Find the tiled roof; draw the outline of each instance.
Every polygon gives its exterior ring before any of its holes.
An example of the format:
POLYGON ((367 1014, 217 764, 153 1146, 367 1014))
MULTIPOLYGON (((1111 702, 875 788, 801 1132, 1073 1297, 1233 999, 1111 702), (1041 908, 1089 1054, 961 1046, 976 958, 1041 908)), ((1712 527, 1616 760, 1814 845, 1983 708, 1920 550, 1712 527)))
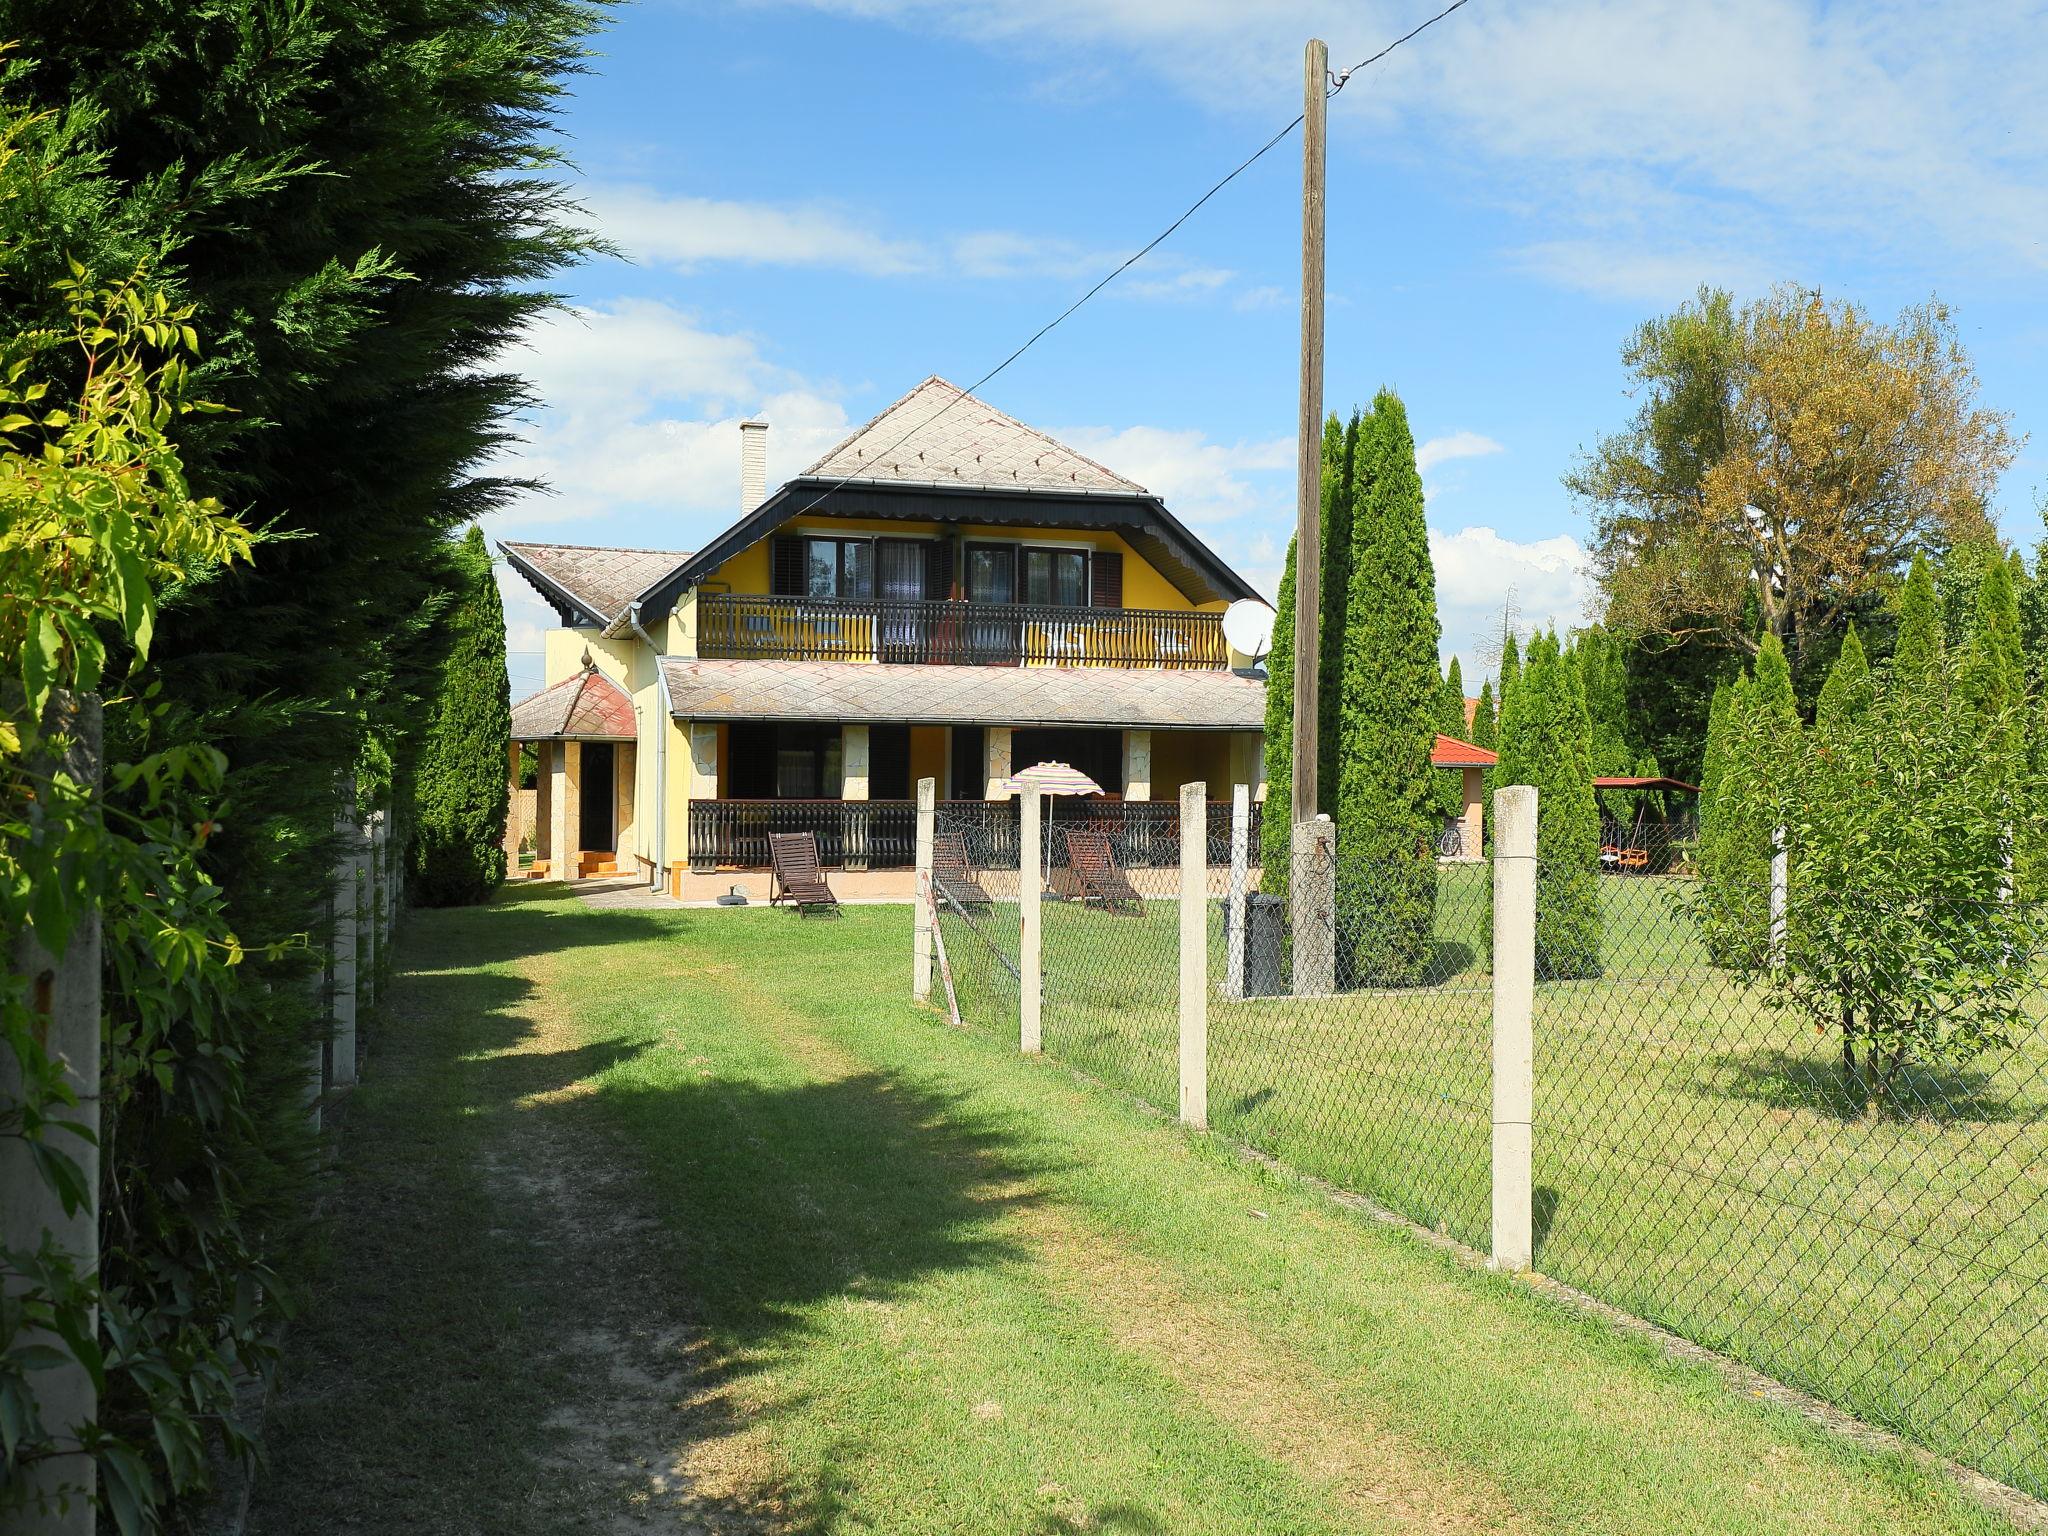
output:
MULTIPOLYGON (((506 541, 499 545, 530 582, 534 573, 568 594, 609 625, 620 618, 632 601, 689 558, 689 552, 625 548, 610 548, 506 541)), ((554 599, 538 581, 534 583, 544 596, 554 599)))
POLYGON ((595 668, 587 667, 575 675, 513 705, 511 735, 513 740, 564 739, 633 739, 636 735, 636 715, 631 698, 617 683, 595 668))
POLYGON ((931 376, 843 441, 804 472, 807 478, 1046 490, 1106 492, 1127 495, 1146 495, 1146 489, 936 376, 931 376))
POLYGON ((1222 670, 955 666, 669 658, 661 662, 677 718, 838 722, 899 721, 933 724, 1109 726, 1113 727, 1260 730, 1264 722, 1264 682, 1222 670))
POLYGON ((1441 734, 1436 734, 1432 755, 1432 766, 1440 768, 1489 767, 1497 765, 1497 755, 1488 749, 1441 734))

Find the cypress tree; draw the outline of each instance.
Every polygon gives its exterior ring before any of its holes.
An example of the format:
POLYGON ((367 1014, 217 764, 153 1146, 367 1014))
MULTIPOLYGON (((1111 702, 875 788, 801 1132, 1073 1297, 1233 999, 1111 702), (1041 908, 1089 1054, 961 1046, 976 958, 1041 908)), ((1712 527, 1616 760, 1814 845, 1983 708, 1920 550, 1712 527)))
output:
POLYGON ((1725 715, 1709 825, 1702 839, 1701 862, 1705 882, 1701 903, 1710 950, 1721 963, 1748 963, 1767 941, 1770 864, 1776 832, 1784 820, 1783 788, 1793 755, 1802 750, 1797 709, 1788 662, 1778 637, 1767 633, 1762 639, 1754 670, 1739 680, 1731 692, 1725 715))
POLYGON ((1911 686, 1924 686, 1936 681, 1943 652, 1943 640, 1939 605, 1929 564, 1923 555, 1916 553, 1898 601, 1898 630, 1891 662, 1892 675, 1911 686))
POLYGON ((1343 655, 1350 587, 1353 528, 1351 508, 1355 452, 1362 423, 1356 410, 1348 427, 1332 412, 1322 434, 1320 522, 1321 533, 1318 764, 1317 809, 1333 812, 1337 802, 1341 743, 1343 655))
POLYGON ((1519 645, 1514 633, 1510 631, 1504 636, 1500 665, 1500 676, 1497 703, 1500 721, 1504 723, 1511 693, 1520 679, 1522 667, 1519 645))
POLYGON ((1436 795, 1430 759, 1442 687, 1437 668, 1440 638, 1420 476, 1404 405, 1391 391, 1381 390, 1361 431, 1354 471, 1353 575, 1348 610, 1338 830, 1340 854, 1340 945, 1348 939, 1354 979, 1384 986, 1425 981, 1434 960, 1436 871, 1433 853, 1436 795))
MULTIPOLYGON (((1470 740, 1476 745, 1490 751, 1496 748, 1498 737, 1497 720, 1492 679, 1483 681, 1474 716, 1470 740)), ((1493 795, 1497 773, 1495 768, 1482 769, 1482 825, 1484 838, 1490 840, 1492 835, 1493 795)), ((1480 850, 1467 850, 1474 854, 1480 850)))
MULTIPOLYGON (((31 40, 9 70, 10 93, 75 133, 78 153, 101 157, 110 192, 61 220, 34 214, 0 281, 0 322, 21 330, 62 319, 54 283, 75 260, 94 284, 122 279, 144 260, 172 303, 189 306, 207 348, 190 393, 229 408, 173 425, 190 485, 273 533, 254 563, 186 593, 160 617, 145 679, 161 687, 165 749, 205 742, 226 754, 228 815, 204 856, 245 954, 229 1018, 203 1067, 174 1062, 161 1095, 128 1120, 148 1127, 146 1177, 117 1138, 104 1153, 115 1230, 100 1277, 134 1312, 256 1351, 277 1315, 278 1287, 249 1285, 224 1301, 213 1289, 214 1241, 175 1242, 162 1190, 182 1190, 181 1232, 231 1224, 279 1269, 305 1220, 311 1156, 304 1105, 306 1053, 322 1033, 319 954, 297 936, 324 932, 336 844, 337 786, 352 776, 404 839, 417 732, 447 638, 448 536, 513 494, 514 485, 481 474, 527 388, 498 361, 507 343, 550 304, 549 276, 594 243, 557 180, 548 123, 598 12, 580 0, 323 0, 97 7, 88 18, 56 0, 15 0, 7 36, 31 40), (220 1070, 242 1074, 247 1120, 233 1134, 210 1134, 191 1104, 220 1070)), ((186 1487, 200 1456, 146 1468, 162 1487, 186 1487)), ((146 1404, 103 1397, 103 1416, 147 1423, 146 1404)))
POLYGON ((1969 639, 1959 666, 1953 697, 1954 708, 1970 710, 1987 723, 2022 702, 2026 685, 2019 605, 2009 566, 2002 558, 1988 562, 1976 589, 1976 609, 1969 639))
POLYGON ((1590 724, 1576 666, 1564 656, 1555 636, 1543 635, 1532 641, 1529 659, 1501 716, 1499 749, 1501 784, 1529 784, 1538 790, 1537 961, 1540 975, 1556 978, 1589 977, 1599 970, 1602 921, 1599 890, 1599 815, 1592 785, 1590 724))
POLYGON ((1860 635, 1852 621, 1848 627, 1840 650, 1823 686, 1817 705, 1815 727, 1822 739, 1837 737, 1866 714, 1874 699, 1873 681, 1860 635))
MULTIPOLYGON (((1465 695, 1459 658, 1452 656, 1442 687, 1436 731, 1458 740, 1470 740, 1470 728, 1465 716, 1465 695)), ((1437 809, 1444 817, 1457 817, 1463 810, 1462 773, 1456 770, 1435 769, 1433 774, 1437 787, 1437 809)))
POLYGON ((431 906, 469 905, 485 900, 505 875, 503 840, 508 807, 509 689, 502 604, 481 528, 473 525, 452 556, 463 583, 450 615, 450 643, 416 773, 416 819, 409 857, 410 891, 416 901, 431 906))
POLYGON ((1288 890, 1292 855, 1292 751, 1293 747, 1296 541, 1289 539, 1266 668, 1264 767, 1267 791, 1261 818, 1261 891, 1284 898, 1288 890))

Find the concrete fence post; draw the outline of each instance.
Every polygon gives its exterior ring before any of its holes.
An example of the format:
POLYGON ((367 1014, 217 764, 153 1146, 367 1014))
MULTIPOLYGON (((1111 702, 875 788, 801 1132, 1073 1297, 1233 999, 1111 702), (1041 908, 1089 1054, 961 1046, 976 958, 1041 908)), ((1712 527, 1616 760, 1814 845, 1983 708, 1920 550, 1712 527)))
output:
POLYGON ((1207 789, 1204 783, 1183 784, 1180 794, 1179 985, 1179 1101, 1181 1122, 1195 1129, 1207 1129, 1208 987, 1208 942, 1207 789))
POLYGON ((1533 1264, 1533 1005, 1535 972, 1538 790, 1527 785, 1497 789, 1494 798, 1494 892, 1492 1065, 1493 1087, 1492 1162, 1492 1263, 1498 1270, 1523 1271, 1533 1264))
POLYGON ((915 835, 915 901, 913 921, 913 998, 919 1002, 929 1001, 932 983, 934 904, 933 875, 935 832, 936 783, 932 777, 918 779, 916 790, 915 835))
POLYGON ((1293 990, 1296 996, 1329 996, 1336 991, 1336 922, 1335 903, 1336 843, 1334 824, 1327 815, 1320 815, 1296 824, 1293 830, 1290 893, 1293 910, 1293 990))
POLYGON ((1233 786, 1229 878, 1226 921, 1227 945, 1225 995, 1234 998, 1246 996, 1246 959, 1248 939, 1250 840, 1250 785, 1240 781, 1233 786))
POLYGON ((1030 1055, 1042 1050, 1042 976, 1041 901, 1043 882, 1041 833, 1043 802, 1042 791, 1032 781, 1020 793, 1019 883, 1020 931, 1020 1050, 1030 1055))
POLYGON ((1786 942, 1786 917, 1788 894, 1789 856, 1786 828, 1780 827, 1774 830, 1770 871, 1769 906, 1769 958, 1772 969, 1780 969, 1785 965, 1786 942))
MULTIPOLYGON (((44 1046, 78 1103, 59 1111, 58 1118, 81 1126, 84 1134, 59 1125, 44 1132, 43 1142, 76 1162, 88 1194, 85 1203, 70 1213, 37 1170, 27 1142, 18 1136, 0 1137, 0 1245, 33 1253, 48 1236, 85 1277, 96 1275, 98 1256, 102 927, 96 908, 71 933, 61 956, 49 952, 28 931, 9 936, 8 964, 31 984, 30 1001, 41 1019, 44 1046)), ((95 1466, 79 1445, 79 1432, 97 1418, 97 1397, 91 1376, 55 1337, 30 1327, 14 1342, 53 1346, 65 1363, 27 1375, 42 1423, 59 1449, 22 1467, 16 1489, 26 1504, 6 1528, 46 1536, 91 1536, 94 1526, 95 1466)), ((97 792, 102 776, 102 707, 95 696, 58 695, 50 704, 44 727, 63 741, 59 752, 36 762, 38 772, 59 771, 97 792)), ((26 1087, 13 1052, 0 1052, 0 1105, 20 1101, 26 1087)), ((26 1285, 9 1273, 5 1289, 17 1293, 26 1285)), ((88 1334, 97 1335, 96 1313, 89 1317, 88 1334)))
POLYGON ((338 1087, 351 1086, 356 1080, 357 976, 356 861, 354 844, 358 836, 353 783, 345 780, 334 824, 344 843, 333 875, 331 905, 333 917, 331 944, 331 1082, 338 1087))

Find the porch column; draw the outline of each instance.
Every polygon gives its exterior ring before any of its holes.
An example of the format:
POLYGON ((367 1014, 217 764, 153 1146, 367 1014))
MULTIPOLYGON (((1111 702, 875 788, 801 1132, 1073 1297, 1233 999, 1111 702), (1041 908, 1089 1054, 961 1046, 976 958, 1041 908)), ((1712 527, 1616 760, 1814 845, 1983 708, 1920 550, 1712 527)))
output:
POLYGON ((617 744, 614 754, 614 855, 623 870, 632 861, 635 820, 635 793, 637 766, 637 743, 623 742, 617 744))
POLYGON ((991 801, 1011 799, 1012 792, 1004 783, 1012 774, 1013 729, 1008 727, 989 727, 985 733, 986 784, 984 798, 991 801))
POLYGON ((1467 767, 1462 770, 1462 797, 1463 803, 1461 837, 1463 858, 1481 859, 1483 850, 1483 819, 1482 770, 1475 767, 1467 767))
POLYGON ((842 784, 841 799, 845 801, 865 801, 869 799, 871 731, 866 724, 847 724, 842 727, 842 784))
POLYGON ((1150 730, 1128 730, 1124 732, 1123 753, 1123 798, 1127 801, 1146 801, 1152 798, 1151 734, 1150 730))
POLYGON ((545 740, 535 742, 536 760, 536 778, 534 823, 535 855, 537 861, 551 861, 553 848, 558 845, 553 813, 554 800, 553 767, 557 743, 545 740))
POLYGON ((580 879, 580 743, 572 741, 555 742, 551 767, 552 789, 552 823, 550 873, 556 879, 571 880, 580 879))
POLYGON ((509 869, 516 872, 518 850, 525 831, 521 811, 520 767, 521 757, 521 742, 512 739, 508 749, 508 806, 503 843, 509 869))
MULTIPOLYGON (((842 771, 841 798, 843 802, 865 803, 869 797, 871 730, 866 724, 847 724, 842 726, 842 771)), ((850 872, 870 868, 869 826, 865 809, 848 809, 842 812, 842 866, 850 872)))

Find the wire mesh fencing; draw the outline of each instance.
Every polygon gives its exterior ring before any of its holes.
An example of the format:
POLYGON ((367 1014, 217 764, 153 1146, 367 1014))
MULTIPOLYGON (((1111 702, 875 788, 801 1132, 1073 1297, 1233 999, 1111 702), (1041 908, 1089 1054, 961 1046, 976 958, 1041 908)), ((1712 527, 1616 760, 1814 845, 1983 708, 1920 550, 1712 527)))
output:
POLYGON ((1539 878, 1536 1036, 1536 1268, 2037 1495, 2048 1495, 2048 1028, 2033 914, 2012 902, 1802 889, 1795 876, 1774 906, 1768 884, 1679 878, 1593 881, 1590 903, 1547 868, 1539 878))
MULTIPOLYGON (((2039 931, 2048 912, 2016 898, 2007 879, 1982 894, 1832 891, 1805 885, 1795 856, 1783 881, 1700 877, 1690 830, 1658 840, 1637 829, 1636 841, 1534 866, 1533 1267, 2038 1496, 2048 1497, 2048 983, 2039 931)), ((1483 1251, 1493 1241, 1494 863, 1432 856, 1370 860, 1313 841, 1277 870, 1212 820, 1199 882, 1205 965, 1207 1123, 1217 1131, 1483 1251)), ((1079 819, 1044 827, 1040 900, 1043 1050, 1171 1114, 1180 1106, 1181 912, 1178 826, 1162 821, 1139 868, 1079 819)), ((1020 1003, 1018 850, 941 811, 936 883, 964 1019, 1015 1037, 1020 1003), (986 899, 970 900, 944 872, 954 843, 986 899)))
POLYGON ((975 802, 941 805, 934 815, 932 897, 937 916, 938 962, 937 994, 950 999, 964 1025, 994 1032, 1014 1031, 1019 1008, 1020 928, 1017 828, 1013 809, 975 802))

